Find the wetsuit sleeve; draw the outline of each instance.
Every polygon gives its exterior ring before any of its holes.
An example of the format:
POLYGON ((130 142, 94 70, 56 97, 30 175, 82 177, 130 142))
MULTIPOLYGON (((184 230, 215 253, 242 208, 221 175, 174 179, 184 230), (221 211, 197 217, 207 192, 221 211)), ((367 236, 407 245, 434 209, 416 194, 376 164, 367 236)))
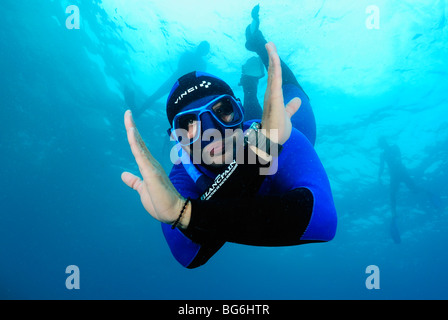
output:
POLYGON ((219 199, 206 201, 192 200, 192 215, 189 226, 185 233, 194 239, 214 238, 241 244, 261 246, 282 246, 295 245, 303 243, 300 239, 310 220, 313 207, 313 195, 307 188, 299 188, 277 196, 257 196, 249 198, 231 199, 219 199))

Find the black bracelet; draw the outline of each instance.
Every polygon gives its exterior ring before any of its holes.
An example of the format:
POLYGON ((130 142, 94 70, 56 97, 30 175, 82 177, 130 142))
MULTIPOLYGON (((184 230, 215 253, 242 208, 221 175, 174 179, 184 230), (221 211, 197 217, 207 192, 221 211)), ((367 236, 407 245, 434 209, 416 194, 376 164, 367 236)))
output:
POLYGON ((189 196, 186 200, 186 201, 179 216, 172 226, 171 229, 175 229, 178 224, 187 205, 190 200, 190 198, 189 196))

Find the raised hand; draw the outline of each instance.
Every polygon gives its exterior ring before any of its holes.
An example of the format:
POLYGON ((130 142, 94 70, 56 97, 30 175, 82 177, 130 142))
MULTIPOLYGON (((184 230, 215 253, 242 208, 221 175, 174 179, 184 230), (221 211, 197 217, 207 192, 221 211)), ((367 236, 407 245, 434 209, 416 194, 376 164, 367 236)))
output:
MULTIPOLYGON (((138 192, 144 207, 154 218, 164 223, 173 224, 178 217, 184 205, 185 200, 177 191, 169 179, 163 168, 151 154, 141 137, 132 118, 132 113, 128 110, 125 114, 125 125, 127 133, 127 138, 143 179, 129 172, 123 172, 121 177, 124 183, 138 192)), ((179 226, 185 228, 188 226, 191 208, 187 206, 186 211, 181 220, 179 226)))
POLYGON ((297 112, 301 104, 300 98, 293 98, 285 108, 282 87, 282 76, 281 63, 275 46, 271 41, 265 45, 269 56, 268 81, 267 87, 264 99, 264 104, 262 120, 262 128, 267 130, 266 134, 269 139, 275 143, 284 144, 289 139, 292 129, 291 117, 297 112), (274 130, 278 130, 277 138, 274 130))

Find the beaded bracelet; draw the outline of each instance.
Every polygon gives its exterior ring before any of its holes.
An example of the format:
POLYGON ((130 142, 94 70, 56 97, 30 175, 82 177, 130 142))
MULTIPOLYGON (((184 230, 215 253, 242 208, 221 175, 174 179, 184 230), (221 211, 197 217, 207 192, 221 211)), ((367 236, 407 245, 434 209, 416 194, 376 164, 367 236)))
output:
POLYGON ((189 196, 186 200, 186 201, 179 216, 172 226, 171 229, 175 229, 178 224, 187 205, 190 200, 190 198, 189 196))

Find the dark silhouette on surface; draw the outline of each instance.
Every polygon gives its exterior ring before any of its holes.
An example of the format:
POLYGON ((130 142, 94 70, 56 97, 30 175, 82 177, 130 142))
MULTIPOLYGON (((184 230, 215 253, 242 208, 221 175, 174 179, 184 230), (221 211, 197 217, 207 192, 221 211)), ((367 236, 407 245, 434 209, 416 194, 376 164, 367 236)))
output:
POLYGON ((411 177, 402 160, 401 152, 398 146, 388 143, 385 137, 381 137, 378 141, 378 145, 382 150, 380 161, 380 165, 378 179, 381 184, 381 178, 386 164, 388 168, 390 177, 390 206, 392 217, 391 230, 391 236, 396 243, 401 243, 401 237, 398 229, 397 222, 398 217, 396 208, 397 202, 397 194, 401 184, 404 183, 410 191, 429 200, 434 210, 440 206, 438 197, 419 186, 411 177))

